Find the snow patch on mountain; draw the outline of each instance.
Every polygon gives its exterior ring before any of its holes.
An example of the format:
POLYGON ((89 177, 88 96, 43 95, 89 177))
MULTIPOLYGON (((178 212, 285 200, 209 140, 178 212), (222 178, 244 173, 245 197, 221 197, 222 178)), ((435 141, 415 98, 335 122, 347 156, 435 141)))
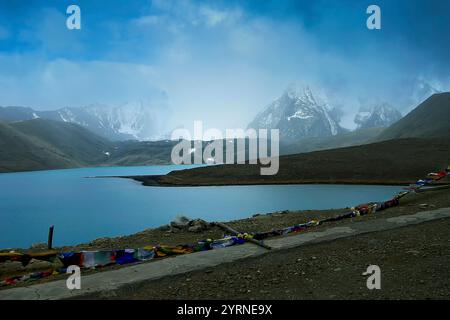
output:
POLYGON ((304 110, 301 110, 297 111, 292 115, 287 118, 288 122, 289 121, 293 118, 306 119, 312 118, 313 116, 313 115, 305 113, 305 111, 304 110))

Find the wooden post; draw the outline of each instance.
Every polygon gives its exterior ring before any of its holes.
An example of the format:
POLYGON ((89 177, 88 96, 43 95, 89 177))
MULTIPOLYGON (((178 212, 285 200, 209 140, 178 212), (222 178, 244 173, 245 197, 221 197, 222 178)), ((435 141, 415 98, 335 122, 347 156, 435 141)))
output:
MULTIPOLYGON (((240 233, 239 232, 232 228, 224 224, 219 222, 215 222, 214 225, 216 225, 222 229, 226 231, 231 233, 236 236, 240 233)), ((255 239, 249 238, 251 239, 244 239, 247 241, 262 247, 266 249, 270 250, 273 249, 269 246, 263 243, 263 241, 259 241, 255 239)))
POLYGON ((52 249, 53 237, 54 226, 52 226, 54 225, 50 226, 48 236, 48 249, 50 250, 52 249))

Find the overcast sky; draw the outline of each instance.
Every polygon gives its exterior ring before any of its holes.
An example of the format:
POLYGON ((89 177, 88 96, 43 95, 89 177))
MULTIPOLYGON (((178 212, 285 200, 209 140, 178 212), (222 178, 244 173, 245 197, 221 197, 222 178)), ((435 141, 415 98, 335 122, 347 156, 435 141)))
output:
POLYGON ((38 1, 0 0, 0 105, 23 105, 42 110, 99 103, 117 105, 140 100, 162 111, 161 118, 167 121, 167 130, 179 125, 190 126, 194 120, 203 120, 208 127, 227 128, 245 127, 252 118, 295 81, 323 88, 328 94, 332 103, 342 108, 344 115, 343 124, 348 127, 359 106, 374 101, 388 101, 405 113, 414 101, 417 88, 424 83, 441 90, 450 90, 450 1, 381 0, 309 0, 202 1, 182 0, 131 1, 127 0, 89 1, 76 0, 38 1), (366 8, 371 4, 380 5, 382 12, 382 30, 366 29, 366 8), (66 9, 72 3, 81 7, 82 30, 66 29, 66 9))

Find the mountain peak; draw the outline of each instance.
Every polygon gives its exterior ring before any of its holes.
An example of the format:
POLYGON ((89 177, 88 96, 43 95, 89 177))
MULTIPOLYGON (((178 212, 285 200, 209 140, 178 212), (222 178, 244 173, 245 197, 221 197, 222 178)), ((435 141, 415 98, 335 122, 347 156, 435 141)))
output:
POLYGON ((284 94, 288 96, 291 99, 295 99, 307 102, 311 104, 319 105, 323 106, 327 105, 327 100, 325 95, 318 88, 314 88, 309 85, 305 84, 299 84, 296 83, 289 85, 284 94))
POLYGON ((149 104, 145 104, 141 101, 134 101, 118 106, 113 106, 97 103, 92 104, 82 107, 64 107, 56 110, 46 111, 39 111, 29 108, 18 107, 12 108, 4 108, 0 107, 0 118, 8 122, 28 120, 39 118, 78 124, 102 136, 112 140, 128 140, 132 139, 143 140, 148 140, 157 139, 159 136, 156 126, 157 119, 154 108, 149 104))
POLYGON ((382 102, 373 105, 369 107, 361 107, 358 114, 355 117, 354 121, 357 125, 358 129, 363 129, 381 127, 387 127, 397 121, 402 117, 400 112, 388 103, 386 102, 382 102))
POLYGON ((280 137, 289 140, 296 140, 301 138, 330 136, 338 134, 343 129, 338 125, 339 120, 328 105, 326 97, 317 90, 307 85, 290 85, 281 96, 276 99, 260 113, 256 117, 247 127, 256 129, 263 128, 280 130, 280 137))

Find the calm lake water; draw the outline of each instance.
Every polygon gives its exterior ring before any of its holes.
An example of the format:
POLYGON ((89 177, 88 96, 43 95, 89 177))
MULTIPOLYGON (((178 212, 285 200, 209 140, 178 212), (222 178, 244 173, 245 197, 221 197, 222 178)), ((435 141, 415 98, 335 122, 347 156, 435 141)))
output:
POLYGON ((108 178, 94 179, 85 177, 96 176, 157 174, 164 174, 177 169, 184 169, 189 166, 173 166, 117 167, 88 168, 0 174, 0 248, 17 247, 27 247, 36 242, 46 242, 49 225, 55 225, 55 246, 87 242, 96 238, 126 235, 168 223, 178 215, 185 215, 192 218, 201 218, 211 221, 224 221, 247 217, 257 213, 266 213, 280 210, 340 208, 370 201, 381 201, 389 199, 402 188, 398 186, 305 185, 198 187, 145 187, 132 180, 117 178, 108 178))

